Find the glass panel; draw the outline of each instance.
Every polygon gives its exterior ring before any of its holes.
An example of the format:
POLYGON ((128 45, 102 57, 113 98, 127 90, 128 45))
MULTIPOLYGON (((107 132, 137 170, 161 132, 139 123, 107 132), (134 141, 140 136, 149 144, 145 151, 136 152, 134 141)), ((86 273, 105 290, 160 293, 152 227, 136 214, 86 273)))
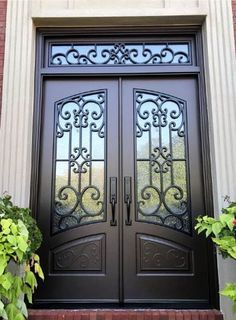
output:
POLYGON ((106 96, 104 91, 98 91, 79 95, 67 98, 56 103, 56 123, 55 130, 56 148, 55 152, 56 156, 55 163, 55 195, 53 225, 53 232, 57 232, 83 224, 103 221, 105 217, 104 207, 105 187, 105 114, 106 96))
POLYGON ((190 233, 190 222, 188 191, 187 174, 186 143, 186 102, 171 96, 164 94, 155 92, 135 90, 136 112, 136 170, 137 216, 138 220, 160 224, 188 233, 190 233))
POLYGON ((126 64, 130 65, 145 64, 153 64, 151 65, 160 64, 191 64, 190 42, 187 41, 183 42, 139 43, 124 43, 90 44, 51 44, 50 49, 50 65, 54 66, 73 65, 119 65, 126 64))

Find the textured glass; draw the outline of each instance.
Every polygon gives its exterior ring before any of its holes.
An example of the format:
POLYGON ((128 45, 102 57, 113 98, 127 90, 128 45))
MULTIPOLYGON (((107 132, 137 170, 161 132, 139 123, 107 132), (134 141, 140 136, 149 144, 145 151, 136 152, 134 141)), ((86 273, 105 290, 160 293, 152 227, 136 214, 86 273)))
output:
POLYGON ((85 223, 91 223, 101 221, 105 219, 104 204, 105 158, 105 111, 106 97, 105 92, 101 91, 77 95, 60 101, 55 104, 56 112, 55 139, 55 153, 56 157, 55 162, 55 196, 54 203, 53 232, 56 232, 81 225, 85 223))
POLYGON ((119 65, 126 64, 131 65, 142 64, 146 65, 147 64, 191 64, 190 43, 188 42, 164 42, 160 43, 118 43, 96 44, 52 44, 50 47, 50 60, 49 65, 55 66, 74 65, 119 65))
POLYGON ((136 178, 137 184, 136 188, 137 200, 137 220, 160 224, 188 233, 190 232, 190 221, 187 176, 186 141, 186 105, 185 101, 179 99, 168 95, 156 92, 144 91, 135 90, 136 114, 136 178))

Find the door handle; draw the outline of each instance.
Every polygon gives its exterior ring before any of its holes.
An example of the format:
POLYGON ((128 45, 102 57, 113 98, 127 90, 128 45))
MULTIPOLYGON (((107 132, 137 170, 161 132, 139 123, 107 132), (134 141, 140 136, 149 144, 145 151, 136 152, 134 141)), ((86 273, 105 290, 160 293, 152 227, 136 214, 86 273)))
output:
POLYGON ((112 212, 112 219, 110 221, 110 225, 112 226, 116 226, 117 224, 117 220, 115 218, 115 209, 117 201, 117 178, 115 177, 110 177, 110 200, 112 212))
POLYGON ((126 203, 127 215, 127 219, 125 220, 125 224, 130 226, 131 224, 132 226, 132 220, 130 218, 130 207, 132 202, 132 198, 131 181, 131 177, 126 176, 125 178, 124 176, 124 202, 126 203))

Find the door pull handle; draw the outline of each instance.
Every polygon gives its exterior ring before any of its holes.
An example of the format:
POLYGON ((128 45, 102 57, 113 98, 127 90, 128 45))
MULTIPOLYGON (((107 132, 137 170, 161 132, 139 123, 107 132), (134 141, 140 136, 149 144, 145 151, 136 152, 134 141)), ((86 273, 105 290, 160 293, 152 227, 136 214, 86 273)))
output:
POLYGON ((130 213, 130 209, 132 201, 131 181, 131 177, 126 177, 128 176, 124 177, 124 202, 126 203, 127 215, 127 219, 125 220, 125 224, 130 226, 131 224, 132 226, 132 221, 130 217, 131 211, 130 213))
POLYGON ((111 177, 110 180, 110 200, 112 212, 112 219, 110 220, 110 224, 111 226, 115 226, 117 225, 117 221, 115 217, 115 212, 117 200, 117 178, 115 177, 111 177))

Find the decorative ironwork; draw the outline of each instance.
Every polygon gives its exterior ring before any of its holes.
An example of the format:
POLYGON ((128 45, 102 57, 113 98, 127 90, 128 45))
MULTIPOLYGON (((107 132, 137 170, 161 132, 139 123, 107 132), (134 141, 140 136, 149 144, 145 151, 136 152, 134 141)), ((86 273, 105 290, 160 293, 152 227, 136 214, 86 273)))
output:
POLYGON ((189 211, 188 186, 187 178, 186 125, 186 102, 180 99, 166 94, 156 92, 141 90, 134 90, 136 105, 136 150, 137 154, 136 171, 137 184, 136 188, 137 200, 137 220, 164 225, 190 234, 190 225, 191 219, 189 211))
POLYGON ((50 65, 54 66, 73 65, 122 65, 126 64, 131 65, 142 64, 146 65, 149 64, 153 65, 178 64, 191 64, 190 43, 186 41, 180 43, 176 42, 148 43, 130 43, 98 44, 52 44, 50 51, 50 65))
POLYGON ((104 199, 105 187, 104 183, 105 167, 105 121, 106 91, 92 92, 84 93, 61 100, 55 103, 56 114, 55 137, 55 195, 53 231, 56 232, 77 226, 82 224, 103 221, 105 217, 104 206, 104 199))

